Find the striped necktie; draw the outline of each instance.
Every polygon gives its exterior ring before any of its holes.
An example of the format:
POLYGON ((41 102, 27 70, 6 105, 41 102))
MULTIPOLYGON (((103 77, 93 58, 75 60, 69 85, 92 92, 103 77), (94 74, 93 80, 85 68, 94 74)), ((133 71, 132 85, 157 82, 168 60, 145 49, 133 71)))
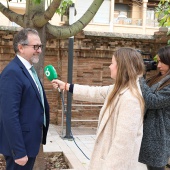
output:
MULTIPOLYGON (((44 99, 42 87, 41 85, 38 77, 35 69, 33 65, 30 69, 32 72, 32 74, 36 83, 38 86, 38 90, 40 94, 43 107, 44 109, 44 99)), ((46 127, 46 122, 45 109, 44 110, 44 124, 46 127)))

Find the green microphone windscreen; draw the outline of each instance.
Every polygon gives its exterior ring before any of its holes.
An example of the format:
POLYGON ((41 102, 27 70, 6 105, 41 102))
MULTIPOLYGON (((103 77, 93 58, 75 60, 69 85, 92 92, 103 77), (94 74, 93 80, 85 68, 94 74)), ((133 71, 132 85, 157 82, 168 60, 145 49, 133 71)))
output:
POLYGON ((48 79, 48 80, 52 81, 53 79, 57 79, 58 77, 57 73, 55 69, 52 65, 48 65, 44 68, 44 72, 46 76, 48 79))

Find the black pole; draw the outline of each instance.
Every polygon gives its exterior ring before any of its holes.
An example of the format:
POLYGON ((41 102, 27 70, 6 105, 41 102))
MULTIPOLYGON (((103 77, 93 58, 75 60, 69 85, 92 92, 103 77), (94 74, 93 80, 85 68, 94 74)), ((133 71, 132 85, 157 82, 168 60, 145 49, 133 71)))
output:
MULTIPOLYGON (((72 104, 72 94, 68 92, 67 93, 67 106, 66 121, 66 134, 65 138, 74 138, 72 137, 71 128, 71 118, 72 112, 71 114, 72 104)), ((73 66, 73 53, 74 41, 74 37, 70 37, 69 40, 68 56, 68 80, 67 78, 68 82, 68 83, 72 84, 72 80, 73 66)))
MULTIPOLYGON (((67 104, 66 121, 66 134, 65 138, 69 138, 67 139, 74 138, 72 137, 71 128, 71 118, 72 112, 71 114, 72 104, 72 94, 68 92, 67 93, 67 104)), ((70 84, 72 84, 72 80, 73 68, 73 56, 74 40, 74 36, 73 36, 69 38, 68 53, 68 77, 67 82, 70 84)), ((69 11, 69 25, 73 24, 74 20, 75 8, 74 3, 70 6, 69 11)))

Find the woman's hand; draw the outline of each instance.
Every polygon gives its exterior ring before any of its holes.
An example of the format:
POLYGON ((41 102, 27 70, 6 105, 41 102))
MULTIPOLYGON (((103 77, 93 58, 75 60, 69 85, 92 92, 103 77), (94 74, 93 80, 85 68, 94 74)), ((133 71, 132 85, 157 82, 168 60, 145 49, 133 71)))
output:
POLYGON ((62 90, 69 90, 69 86, 71 86, 69 84, 57 79, 53 80, 52 79, 52 84, 54 89, 57 89, 58 88, 62 90))

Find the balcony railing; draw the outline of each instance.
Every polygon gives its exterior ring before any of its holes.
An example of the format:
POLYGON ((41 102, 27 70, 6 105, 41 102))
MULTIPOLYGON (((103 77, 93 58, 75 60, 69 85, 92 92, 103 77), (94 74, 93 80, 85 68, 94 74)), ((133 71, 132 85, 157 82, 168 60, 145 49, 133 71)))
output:
POLYGON ((146 19, 146 26, 155 27, 159 27, 159 24, 157 20, 146 19))
MULTIPOLYGON (((129 25, 142 26, 143 22, 143 19, 131 19, 133 18, 119 19, 115 18, 114 20, 114 24, 127 25, 129 25)), ((154 27, 158 27, 159 25, 158 21, 156 20, 146 19, 146 26, 154 27)))

